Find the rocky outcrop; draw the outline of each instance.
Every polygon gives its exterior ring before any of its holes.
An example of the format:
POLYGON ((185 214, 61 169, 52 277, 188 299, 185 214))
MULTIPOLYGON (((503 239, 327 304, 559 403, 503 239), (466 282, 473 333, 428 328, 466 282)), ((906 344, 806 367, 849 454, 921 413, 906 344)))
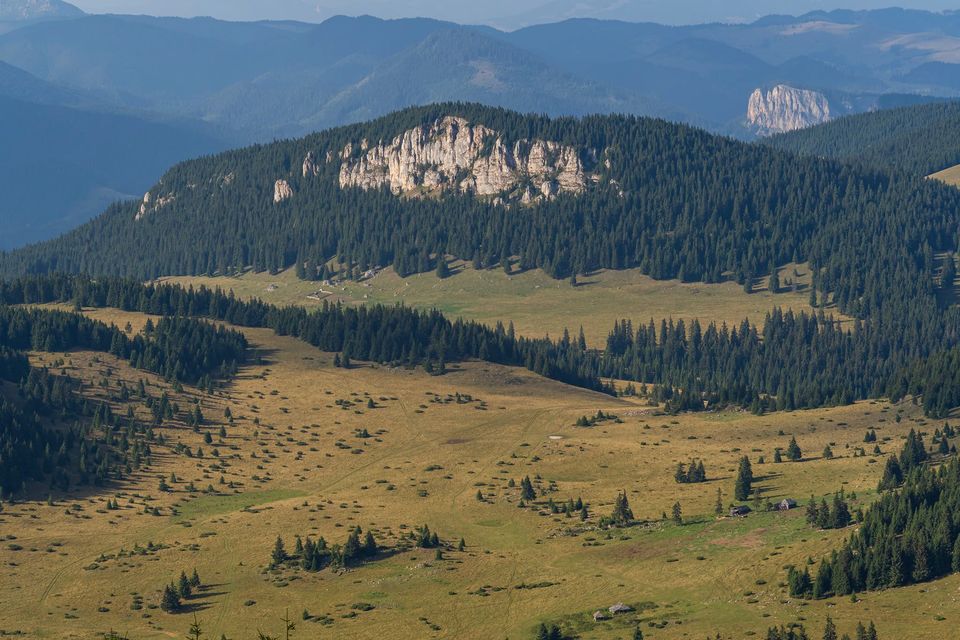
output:
MULTIPOLYGON (((372 145, 366 139, 358 144, 347 144, 341 151, 339 181, 341 188, 354 187, 365 189, 389 188, 395 195, 423 195, 447 191, 474 194, 530 204, 562 194, 580 194, 594 178, 586 169, 583 156, 577 148, 546 140, 522 140, 509 144, 499 132, 458 117, 446 117, 431 124, 408 130, 391 141, 372 145)), ((587 153, 588 160, 592 161, 593 153, 587 153)))
POLYGON ((831 119, 830 103, 823 94, 815 91, 799 89, 785 85, 778 85, 767 91, 757 88, 750 97, 747 110, 747 125, 759 135, 769 135, 791 131, 827 122, 831 119))
POLYGON ((76 7, 61 0, 1 0, 0 5, 0 21, 23 21, 40 19, 78 16, 83 15, 82 11, 76 7))
POLYGON ((309 152, 305 158, 302 167, 302 177, 306 178, 309 177, 315 177, 319 175, 320 169, 320 165, 317 163, 316 158, 313 152, 309 152))
POLYGON ((175 200, 175 196, 172 194, 161 196, 155 196, 149 191, 145 194, 135 219, 139 221, 146 216, 159 210, 170 204, 175 200))
POLYGON ((279 179, 275 182, 274 189, 274 203, 280 203, 291 198, 293 195, 293 191, 290 185, 286 180, 279 179))

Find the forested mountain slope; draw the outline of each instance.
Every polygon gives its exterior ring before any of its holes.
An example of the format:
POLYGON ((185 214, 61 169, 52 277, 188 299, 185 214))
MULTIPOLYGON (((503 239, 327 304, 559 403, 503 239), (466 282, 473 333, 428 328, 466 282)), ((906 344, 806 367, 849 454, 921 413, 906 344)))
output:
POLYGON ((84 103, 84 98, 47 89, 42 85, 12 82, 6 86, 0 85, 0 139, 4 140, 0 160, 0 249, 7 249, 49 238, 86 222, 111 202, 140 195, 164 168, 184 157, 194 156, 223 149, 227 144, 201 127, 182 122, 163 122, 137 116, 72 105, 84 103), (22 96, 31 100, 4 96, 5 89, 22 96))
MULTIPOLYGON (((713 282, 730 274, 740 282, 770 273, 772 265, 815 260, 825 266, 854 259, 846 254, 851 222, 895 228, 899 239, 876 249, 882 256, 903 248, 913 260, 925 248, 950 249, 960 194, 922 181, 884 175, 726 140, 686 126, 634 117, 543 118, 472 105, 446 104, 402 111, 369 123, 336 129, 301 139, 241 149, 176 165, 151 190, 146 202, 115 205, 94 222, 54 241, 4 256, 2 266, 7 274, 62 271, 150 278, 162 275, 281 269, 310 260, 315 266, 334 258, 362 269, 393 264, 402 274, 433 269, 436 254, 452 255, 490 266, 516 255, 522 267, 541 267, 558 278, 602 267, 639 267, 654 277, 713 282), (397 198, 432 190, 443 197, 397 198), (908 219, 915 233, 897 228, 908 219)), ((842 305, 864 305, 865 279, 826 272, 817 287, 834 291, 842 305)))
POLYGON ((0 256, 4 275, 59 271, 147 278, 173 274, 233 273, 244 269, 277 270, 296 266, 301 278, 320 279, 330 262, 345 275, 392 264, 402 275, 442 268, 447 255, 470 260, 479 268, 541 268, 558 278, 601 268, 637 267, 654 278, 714 282, 731 277, 745 284, 788 262, 810 262, 815 272, 813 300, 866 321, 851 333, 822 318, 776 316, 763 342, 749 325, 732 334, 712 326, 708 351, 682 328, 618 328, 604 356, 589 365, 597 374, 667 382, 677 387, 702 386, 718 396, 746 402, 760 392, 796 397, 789 404, 812 406, 922 387, 907 370, 914 362, 957 345, 960 326, 955 308, 944 309, 938 286, 950 291, 960 216, 960 191, 903 173, 886 174, 721 138, 681 125, 629 116, 549 119, 472 105, 446 104, 406 110, 369 123, 182 163, 167 173, 142 202, 115 205, 96 220, 56 240, 0 256), (675 333, 678 347, 663 337, 675 333))
POLYGON ((926 176, 960 163, 960 102, 950 101, 881 110, 842 118, 825 124, 772 137, 763 142, 773 147, 806 155, 831 158, 847 162, 855 162, 874 167, 905 172, 915 176, 926 176))

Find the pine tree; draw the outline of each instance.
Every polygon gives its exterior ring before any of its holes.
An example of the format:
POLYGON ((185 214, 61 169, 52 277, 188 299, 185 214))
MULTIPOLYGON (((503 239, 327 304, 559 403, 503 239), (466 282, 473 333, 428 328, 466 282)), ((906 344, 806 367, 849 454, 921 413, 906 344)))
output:
POLYGON ((192 594, 192 590, 189 579, 185 573, 186 572, 181 572, 178 583, 178 593, 182 599, 188 599, 192 594))
POLYGON ((437 263, 436 274, 438 278, 443 279, 447 278, 450 274, 449 267, 444 256, 438 256, 437 263))
POLYGON ((734 495, 736 500, 741 501, 746 500, 751 493, 753 480, 752 468, 749 460, 747 456, 743 456, 740 461, 737 478, 736 477, 734 495))
POLYGON ((683 523, 682 512, 681 506, 679 502, 675 502, 672 508, 672 519, 675 524, 680 525, 683 523))
POLYGON ((722 492, 719 486, 717 489, 717 495, 715 505, 715 515, 719 516, 723 515, 724 511, 724 507, 722 499, 722 492))
POLYGON ((278 536, 275 542, 274 548, 271 555, 271 566, 275 568, 281 565, 287 560, 287 556, 282 538, 278 536))
POLYGON ((521 482, 521 494, 520 496, 522 500, 529 501, 535 499, 536 495, 535 490, 529 476, 526 476, 521 482))
POLYGON ((180 597, 176 589, 171 585, 166 585, 163 592, 160 605, 160 608, 167 613, 176 613, 181 607, 180 597))
POLYGON ((621 491, 617 496, 611 518, 612 522, 619 526, 625 526, 632 522, 634 518, 633 512, 630 508, 626 493, 621 491))
POLYGON ((823 640, 837 640, 838 637, 836 628, 829 614, 826 619, 825 626, 823 634, 823 640))
POLYGON ((786 453, 788 459, 795 462, 802 460, 802 452, 797 442, 795 437, 792 437, 790 442, 787 448, 786 453))

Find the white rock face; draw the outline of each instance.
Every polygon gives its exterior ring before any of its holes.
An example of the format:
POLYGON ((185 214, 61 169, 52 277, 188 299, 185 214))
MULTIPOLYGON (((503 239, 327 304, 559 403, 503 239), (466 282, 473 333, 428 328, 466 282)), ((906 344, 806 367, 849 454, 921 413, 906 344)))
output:
POLYGON ((164 196, 155 197, 149 191, 145 194, 138 213, 135 218, 138 221, 146 216, 163 208, 175 200, 175 196, 171 194, 164 196))
POLYGON ((819 92, 794 88, 786 85, 779 85, 767 91, 756 89, 750 97, 747 110, 747 123, 761 135, 769 135, 791 131, 827 122, 831 119, 830 105, 826 97, 819 92))
POLYGON ((482 125, 472 124, 462 118, 448 116, 432 124, 411 129, 389 142, 372 146, 365 140, 358 145, 348 144, 340 153, 341 166, 339 177, 340 188, 355 187, 366 189, 389 188, 395 195, 422 195, 444 191, 470 192, 480 196, 495 196, 530 204, 562 194, 579 194, 585 190, 589 179, 579 152, 575 148, 544 140, 520 141, 508 147, 501 134, 482 125))
POLYGON ((320 169, 313 152, 309 152, 305 158, 302 167, 302 175, 304 178, 309 177, 315 177, 319 175, 320 169))
POLYGON ((280 203, 291 198, 293 195, 293 191, 288 182, 282 179, 278 179, 275 183, 274 190, 274 203, 280 203))
POLYGON ((6 21, 31 20, 42 18, 76 16, 84 14, 76 7, 60 0, 0 0, 0 20, 6 21))

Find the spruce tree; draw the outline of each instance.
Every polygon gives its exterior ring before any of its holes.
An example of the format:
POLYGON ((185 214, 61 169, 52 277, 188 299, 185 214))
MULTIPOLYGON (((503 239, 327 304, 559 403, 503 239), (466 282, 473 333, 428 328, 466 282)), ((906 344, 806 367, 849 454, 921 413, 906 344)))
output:
POLYGON ((612 522, 619 526, 625 526, 632 522, 634 518, 633 512, 630 508, 626 492, 619 492, 616 499, 611 517, 612 522))
POLYGON ((734 495, 736 500, 741 501, 746 500, 751 493, 753 480, 752 468, 749 460, 747 456, 743 456, 740 461, 737 478, 736 477, 734 495))
POLYGON ((795 462, 802 460, 802 452, 797 442, 795 437, 792 437, 790 442, 787 448, 786 453, 788 459, 795 462))
POLYGON ((178 593, 182 599, 188 599, 192 594, 192 588, 189 579, 185 573, 186 572, 181 572, 178 583, 178 593))
POLYGON ((179 595, 176 589, 171 585, 166 585, 163 592, 160 605, 160 608, 167 613, 176 613, 180 608, 181 604, 179 595))

